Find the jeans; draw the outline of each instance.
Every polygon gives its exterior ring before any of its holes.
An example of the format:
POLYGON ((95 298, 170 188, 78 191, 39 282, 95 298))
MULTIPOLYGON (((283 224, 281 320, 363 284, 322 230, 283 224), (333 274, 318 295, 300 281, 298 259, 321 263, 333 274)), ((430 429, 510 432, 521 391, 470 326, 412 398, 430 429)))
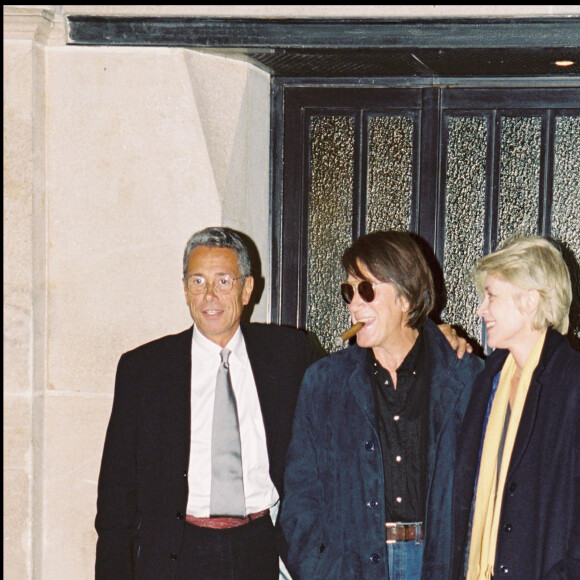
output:
POLYGON ((424 543, 423 539, 414 541, 400 542, 387 545, 388 568, 390 580, 420 580, 422 567, 422 562, 424 543))

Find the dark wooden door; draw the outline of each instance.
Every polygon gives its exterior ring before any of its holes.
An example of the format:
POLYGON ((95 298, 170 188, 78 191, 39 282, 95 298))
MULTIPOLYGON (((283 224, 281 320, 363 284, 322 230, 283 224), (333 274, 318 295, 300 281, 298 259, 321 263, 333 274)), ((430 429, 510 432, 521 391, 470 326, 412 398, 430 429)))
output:
MULTIPOLYGON (((476 260, 513 234, 531 233, 549 235, 561 243, 573 270, 580 255, 580 129, 580 89, 568 88, 336 87, 283 86, 278 94, 280 135, 274 154, 274 284, 273 319, 282 324, 296 325, 313 331, 327 350, 334 350, 334 337, 350 323, 337 289, 343 277, 339 262, 343 251, 357 236, 378 229, 407 229, 421 235, 432 249, 446 287, 440 286, 440 313, 446 321, 458 324, 481 345, 485 340, 475 310, 479 301, 469 275, 476 260)), ((578 335, 578 315, 573 315, 574 333, 578 335)), ((580 294, 576 277, 576 298, 580 294)))

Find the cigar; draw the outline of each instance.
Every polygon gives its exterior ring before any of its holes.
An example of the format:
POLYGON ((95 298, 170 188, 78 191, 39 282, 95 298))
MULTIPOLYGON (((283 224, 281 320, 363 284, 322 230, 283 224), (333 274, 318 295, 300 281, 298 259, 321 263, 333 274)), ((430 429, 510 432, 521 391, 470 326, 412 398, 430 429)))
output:
POLYGON ((362 328, 366 323, 361 321, 353 325, 348 329, 335 338, 335 346, 341 346, 345 342, 357 334, 362 328))

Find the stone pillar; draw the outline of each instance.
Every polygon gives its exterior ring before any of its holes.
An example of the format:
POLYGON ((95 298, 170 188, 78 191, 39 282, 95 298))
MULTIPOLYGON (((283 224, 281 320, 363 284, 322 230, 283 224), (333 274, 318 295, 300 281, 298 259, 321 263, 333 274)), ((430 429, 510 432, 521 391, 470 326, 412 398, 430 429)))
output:
POLYGON ((42 514, 42 479, 44 392, 46 360, 46 257, 44 240, 46 232, 44 121, 44 46, 64 44, 64 29, 61 16, 42 7, 4 7, 4 341, 4 573, 8 578, 23 579, 35 578, 41 555, 34 549, 37 530, 35 523, 42 514))

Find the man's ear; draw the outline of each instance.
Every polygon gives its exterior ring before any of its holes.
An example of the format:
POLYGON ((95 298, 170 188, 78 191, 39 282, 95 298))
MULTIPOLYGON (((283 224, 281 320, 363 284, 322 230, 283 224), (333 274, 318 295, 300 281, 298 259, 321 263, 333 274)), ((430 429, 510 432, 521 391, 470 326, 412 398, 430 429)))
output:
POLYGON ((249 303, 253 291, 254 285, 254 280, 253 276, 247 276, 244 280, 244 284, 242 292, 242 298, 244 307, 249 303))

